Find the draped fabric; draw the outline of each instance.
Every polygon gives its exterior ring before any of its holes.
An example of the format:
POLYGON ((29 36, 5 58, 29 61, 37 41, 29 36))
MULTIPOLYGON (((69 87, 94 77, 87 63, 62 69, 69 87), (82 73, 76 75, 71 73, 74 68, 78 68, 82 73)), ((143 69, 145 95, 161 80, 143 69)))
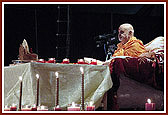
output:
POLYGON ((122 73, 125 76, 142 83, 153 87, 157 89, 163 90, 164 82, 164 72, 159 72, 160 69, 158 64, 155 62, 149 59, 145 58, 137 57, 139 58, 132 58, 128 57, 124 59, 120 58, 117 58, 111 62, 111 68, 115 68, 110 70, 114 70, 110 72, 115 73, 116 76, 120 76, 122 73))
POLYGON ((120 43, 117 45, 118 47, 116 51, 114 52, 113 56, 126 56, 137 57, 143 53, 146 52, 145 48, 142 41, 137 39, 135 38, 137 37, 132 37, 128 42, 123 45, 124 44, 120 43))
MULTIPOLYGON (((117 99, 108 99, 114 102, 112 108, 113 106, 115 110, 119 110, 116 107, 128 109, 129 108, 144 110, 144 105, 146 102, 147 98, 153 99, 152 100, 152 102, 156 103, 156 110, 163 110, 164 106, 164 93, 166 92, 163 92, 164 88, 164 75, 163 66, 162 66, 156 61, 151 60, 147 58, 137 57, 139 58, 132 57, 118 58, 116 58, 120 56, 116 56, 115 59, 112 60, 110 64, 110 68, 113 82, 113 86, 111 91, 116 92, 117 92, 117 99)), ((112 95, 112 92, 108 92, 109 94, 107 95, 112 95)), ((108 105, 112 104, 109 101, 108 105)))
POLYGON ((84 88, 85 92, 84 94, 85 102, 88 102, 93 101, 96 106, 96 108, 100 106, 102 98, 105 92, 109 90, 112 86, 113 84, 111 79, 109 67, 104 65, 98 65, 64 64, 60 64, 44 63, 30 62, 32 63, 28 63, 12 66, 10 66, 4 67, 4 104, 7 105, 12 105, 12 103, 14 103, 18 105, 19 101, 20 89, 19 75, 23 77, 22 105, 31 105, 36 104, 36 97, 37 91, 36 86, 37 82, 36 74, 39 74, 39 79, 40 83, 39 87, 39 104, 42 105, 48 106, 49 108, 50 109, 55 106, 56 88, 56 77, 54 72, 58 71, 59 75, 59 105, 65 110, 67 106, 73 102, 75 102, 79 104, 81 103, 81 76, 80 67, 84 67, 84 88))
MULTIPOLYGON (((125 44, 120 43, 116 46, 118 46, 118 48, 115 52, 113 56, 115 56, 116 58, 112 59, 112 60, 109 66, 112 74, 112 70, 118 77, 121 74, 123 74, 128 77, 130 77, 130 78, 151 86, 155 88, 163 90, 164 83, 163 80, 164 73, 163 70, 163 66, 160 67, 160 65, 158 61, 156 61, 156 60, 161 58, 157 58, 156 57, 155 61, 148 58, 141 57, 137 57, 140 56, 142 54, 147 53, 146 47, 149 51, 150 47, 152 50, 152 48, 156 49, 154 47, 157 43, 158 41, 158 47, 163 46, 164 39, 161 37, 159 37, 144 46, 141 40, 136 39, 136 37, 133 37, 125 44), (117 57, 122 56, 126 57, 124 59, 120 58, 117 58, 117 57), (131 56, 129 57, 126 56, 131 56), (113 71, 114 70, 116 71, 113 71), (160 71, 162 72, 159 72, 160 71)), ((163 55, 159 54, 157 55, 161 56, 163 55)))

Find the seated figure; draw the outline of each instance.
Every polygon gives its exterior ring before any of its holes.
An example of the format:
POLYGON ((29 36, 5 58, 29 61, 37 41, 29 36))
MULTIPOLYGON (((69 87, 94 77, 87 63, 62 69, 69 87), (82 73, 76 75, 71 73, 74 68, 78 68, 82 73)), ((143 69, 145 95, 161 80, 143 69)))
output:
MULTIPOLYGON (((159 48, 164 46, 162 44, 160 47, 159 43, 163 43, 163 41, 161 37, 158 38, 145 45, 142 44, 144 43, 140 40, 136 39, 136 38, 134 35, 134 30, 131 24, 125 23, 127 24, 123 24, 119 27, 119 31, 118 37, 119 41, 122 41, 116 46, 118 46, 117 50, 114 52, 113 57, 119 56, 123 56, 138 57, 135 59, 135 58, 128 62, 131 62, 131 64, 128 64, 121 67, 136 69, 136 67, 139 67, 138 63, 142 61, 143 62, 147 62, 140 58, 141 57, 152 57, 153 55, 150 55, 154 53, 154 55, 159 52, 163 50, 159 50, 161 49, 159 48), (137 62, 135 64, 134 60, 135 61, 137 62), (161 41, 159 42, 157 41, 161 41), (133 67, 135 68, 132 68, 133 67)), ((120 64, 122 65, 124 61, 123 61, 120 59, 111 58, 113 59, 107 62, 110 62, 104 64, 109 64, 110 69, 111 71, 111 75, 113 83, 113 87, 108 91, 108 110, 113 110, 111 109, 118 110, 117 103, 117 91, 120 85, 120 80, 119 78, 123 71, 119 69, 121 69, 120 64), (120 71, 118 74, 115 72, 120 71), (113 104, 111 103, 113 100, 113 104)), ((146 76, 141 76, 137 78, 144 78, 146 76)), ((131 72, 136 72, 133 70, 128 70, 131 72)), ((135 80, 136 78, 135 76, 132 76, 135 80)), ((151 80, 147 79, 146 82, 150 81, 151 80)), ((131 73, 129 74, 133 75, 135 74, 131 73)), ((126 58, 126 62, 128 61, 126 58)), ((140 68, 142 66, 141 64, 140 68)), ((151 78, 153 78, 152 76, 151 78)), ((128 74, 128 71, 127 72, 128 74)))
MULTIPOLYGON (((157 58, 156 55, 159 54, 163 54, 164 48, 164 41, 163 37, 158 37, 150 42, 144 46, 142 41, 137 39, 134 35, 134 30, 131 24, 125 23, 127 24, 122 24, 119 28, 119 32, 118 37, 121 42, 117 45, 118 47, 116 51, 114 53, 112 59, 109 60, 105 62, 101 62, 100 65, 102 64, 105 65, 109 65, 111 73, 111 77, 113 82, 113 86, 112 87, 107 93, 107 110, 119 110, 119 108, 117 100, 118 96, 117 97, 117 92, 120 86, 120 77, 121 75, 126 73, 131 79, 142 82, 143 83, 152 86, 157 89, 163 89, 163 81, 162 76, 163 76, 161 72, 155 77, 156 74, 159 69, 157 67, 159 66, 156 66, 158 62, 156 62, 157 58), (125 58, 129 56, 134 58, 125 58), (123 57, 125 59, 120 59, 123 57), (157 77, 157 76, 161 76, 162 77, 157 77)), ((123 84, 121 84, 123 89, 123 84)))
POLYGON ((26 42, 25 38, 22 44, 20 44, 19 51, 19 60, 38 60, 38 55, 34 53, 32 53, 32 48, 30 52, 29 49, 27 41, 26 42))
POLYGON ((119 32, 118 36, 120 42, 121 41, 117 46, 118 46, 117 50, 114 52, 113 56, 126 56, 137 57, 143 53, 147 51, 146 50, 144 46, 142 41, 135 38, 137 37, 134 37, 134 30, 132 25, 130 24, 129 24, 125 23, 127 24, 122 24, 119 28, 118 32, 119 32))

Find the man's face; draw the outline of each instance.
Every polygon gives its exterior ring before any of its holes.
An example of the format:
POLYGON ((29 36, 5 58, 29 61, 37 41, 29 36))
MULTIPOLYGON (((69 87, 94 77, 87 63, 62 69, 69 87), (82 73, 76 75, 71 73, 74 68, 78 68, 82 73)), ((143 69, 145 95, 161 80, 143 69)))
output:
POLYGON ((127 39, 127 34, 123 31, 125 30, 119 29, 119 31, 118 35, 119 41, 124 41, 122 40, 127 39))
POLYGON ((128 43, 128 41, 133 35, 133 29, 132 25, 128 24, 124 24, 120 25, 118 32, 119 32, 118 35, 119 42, 120 40, 122 44, 125 44, 127 41, 128 43))

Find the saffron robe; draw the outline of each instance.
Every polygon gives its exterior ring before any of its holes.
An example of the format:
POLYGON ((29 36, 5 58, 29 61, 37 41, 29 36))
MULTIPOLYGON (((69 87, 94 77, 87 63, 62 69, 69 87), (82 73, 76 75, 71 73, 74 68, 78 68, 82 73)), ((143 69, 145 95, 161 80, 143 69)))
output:
POLYGON ((113 56, 126 56, 137 57, 143 53, 147 52, 146 51, 145 47, 144 46, 142 41, 137 39, 135 38, 137 37, 133 37, 131 38, 130 38, 128 42, 123 45, 122 43, 117 44, 118 48, 117 49, 114 53, 113 56))

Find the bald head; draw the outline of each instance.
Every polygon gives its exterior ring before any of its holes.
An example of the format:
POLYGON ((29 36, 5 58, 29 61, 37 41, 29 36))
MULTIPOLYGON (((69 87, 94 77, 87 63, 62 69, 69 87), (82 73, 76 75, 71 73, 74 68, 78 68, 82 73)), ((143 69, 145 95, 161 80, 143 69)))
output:
POLYGON ((133 35, 134 37, 134 30, 132 25, 127 23, 120 25, 119 30, 118 29, 119 33, 118 35, 119 41, 126 43, 124 42, 127 42, 133 35))

